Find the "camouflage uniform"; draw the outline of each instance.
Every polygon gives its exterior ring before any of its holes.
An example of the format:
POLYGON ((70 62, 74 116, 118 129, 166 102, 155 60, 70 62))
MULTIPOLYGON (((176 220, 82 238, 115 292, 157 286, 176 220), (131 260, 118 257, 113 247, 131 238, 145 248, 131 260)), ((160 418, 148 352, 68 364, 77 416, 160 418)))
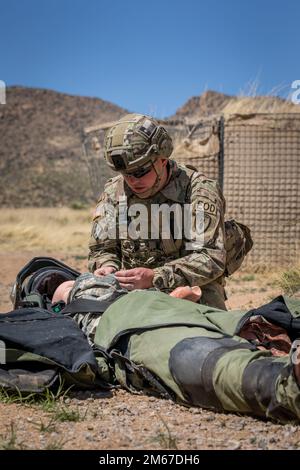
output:
MULTIPOLYGON (((129 293, 126 289, 122 289, 114 275, 109 275, 102 277, 95 276, 90 273, 82 273, 76 280, 69 294, 68 303, 78 299, 95 300, 101 301, 103 300, 112 302, 122 295, 129 293)), ((71 316, 85 334, 91 346, 93 346, 95 333, 101 316, 99 313, 93 313, 77 313, 71 316)))
MULTIPOLYGON (((89 247, 89 268, 91 272, 102 266, 111 266, 117 269, 129 269, 139 267, 150 268, 154 270, 153 286, 165 292, 169 292, 178 286, 189 285, 196 285, 201 286, 203 294, 200 302, 221 309, 225 309, 224 273, 226 260, 226 251, 224 247, 224 223, 225 201, 217 183, 201 174, 171 160, 169 160, 169 179, 166 185, 157 193, 148 199, 142 199, 132 192, 125 182, 122 175, 117 176, 108 181, 99 200, 95 211, 89 247), (194 227, 196 220, 196 206, 201 205, 204 211, 204 247, 190 251, 186 249, 187 241, 182 233, 182 239, 165 239, 161 236, 153 241, 149 235, 148 239, 133 240, 128 237, 123 240, 118 232, 118 218, 116 238, 103 240, 101 235, 108 231, 111 226, 110 215, 104 212, 107 202, 117 208, 120 196, 126 196, 128 211, 131 205, 139 203, 147 207, 149 215, 151 204, 166 204, 170 206, 175 203, 183 204, 192 203, 192 223, 194 227)), ((132 220, 128 215, 125 223, 129 224, 132 220)))

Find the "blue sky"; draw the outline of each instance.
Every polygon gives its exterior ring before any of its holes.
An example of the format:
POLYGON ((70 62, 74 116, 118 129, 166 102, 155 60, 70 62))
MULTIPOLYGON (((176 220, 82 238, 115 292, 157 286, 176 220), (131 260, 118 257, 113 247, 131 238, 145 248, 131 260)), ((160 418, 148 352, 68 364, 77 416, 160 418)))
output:
POLYGON ((231 94, 249 91, 250 83, 259 82, 258 92, 264 94, 279 86, 283 96, 288 94, 290 84, 300 77, 299 55, 300 5, 299 0, 181 0, 152 0, 148 1, 138 0, 0 0, 0 80, 4 80, 7 85, 20 85, 52 89, 72 94, 99 97, 134 111, 153 114, 159 117, 170 115, 189 98, 209 89, 231 94))

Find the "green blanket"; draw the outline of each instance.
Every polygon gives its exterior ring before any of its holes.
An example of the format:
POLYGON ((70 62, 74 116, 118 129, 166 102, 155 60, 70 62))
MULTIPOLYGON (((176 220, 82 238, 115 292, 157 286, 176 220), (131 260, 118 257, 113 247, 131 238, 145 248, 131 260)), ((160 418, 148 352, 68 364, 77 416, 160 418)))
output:
MULTIPOLYGON (((116 380, 131 391, 155 394, 168 397, 188 405, 200 406, 218 410, 252 413, 284 422, 300 418, 300 401, 299 387, 294 377, 291 356, 273 357, 270 351, 260 351, 254 345, 238 336, 238 331, 243 322, 251 314, 244 311, 234 311, 228 312, 183 300, 173 298, 163 293, 147 291, 135 291, 119 299, 103 314, 95 335, 95 343, 103 353, 98 356, 99 366, 104 378, 108 380, 108 372, 112 370, 116 380)), ((297 335, 299 330, 300 301, 282 297, 280 301, 264 310, 276 324, 291 324, 291 331, 297 335)))

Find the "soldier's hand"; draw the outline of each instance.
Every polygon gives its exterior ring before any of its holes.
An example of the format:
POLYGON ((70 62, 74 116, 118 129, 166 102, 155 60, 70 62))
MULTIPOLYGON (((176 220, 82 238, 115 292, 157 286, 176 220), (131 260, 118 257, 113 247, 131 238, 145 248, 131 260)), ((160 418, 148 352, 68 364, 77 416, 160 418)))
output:
POLYGON ((154 276, 154 272, 152 269, 144 268, 135 268, 133 269, 116 271, 115 275, 120 284, 121 288, 125 288, 128 290, 149 288, 152 287, 152 281, 154 276))
POLYGON ((94 275, 101 277, 112 273, 116 271, 116 269, 114 267, 110 266, 104 266, 99 268, 94 271, 94 275))

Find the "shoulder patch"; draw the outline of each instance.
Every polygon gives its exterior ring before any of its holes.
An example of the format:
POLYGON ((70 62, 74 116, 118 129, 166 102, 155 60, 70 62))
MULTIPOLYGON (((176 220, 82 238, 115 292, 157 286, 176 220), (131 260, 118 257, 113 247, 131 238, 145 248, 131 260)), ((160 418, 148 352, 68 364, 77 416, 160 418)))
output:
POLYGON ((205 200, 205 198, 202 199, 204 200, 199 201, 199 203, 202 206, 205 213, 205 214, 216 215, 217 215, 217 201, 213 201, 209 199, 205 200))
POLYGON ((197 173, 195 178, 192 178, 192 198, 198 200, 199 202, 203 200, 205 202, 208 200, 220 207, 222 207, 225 211, 225 202, 224 197, 217 181, 209 179, 204 175, 197 173))

